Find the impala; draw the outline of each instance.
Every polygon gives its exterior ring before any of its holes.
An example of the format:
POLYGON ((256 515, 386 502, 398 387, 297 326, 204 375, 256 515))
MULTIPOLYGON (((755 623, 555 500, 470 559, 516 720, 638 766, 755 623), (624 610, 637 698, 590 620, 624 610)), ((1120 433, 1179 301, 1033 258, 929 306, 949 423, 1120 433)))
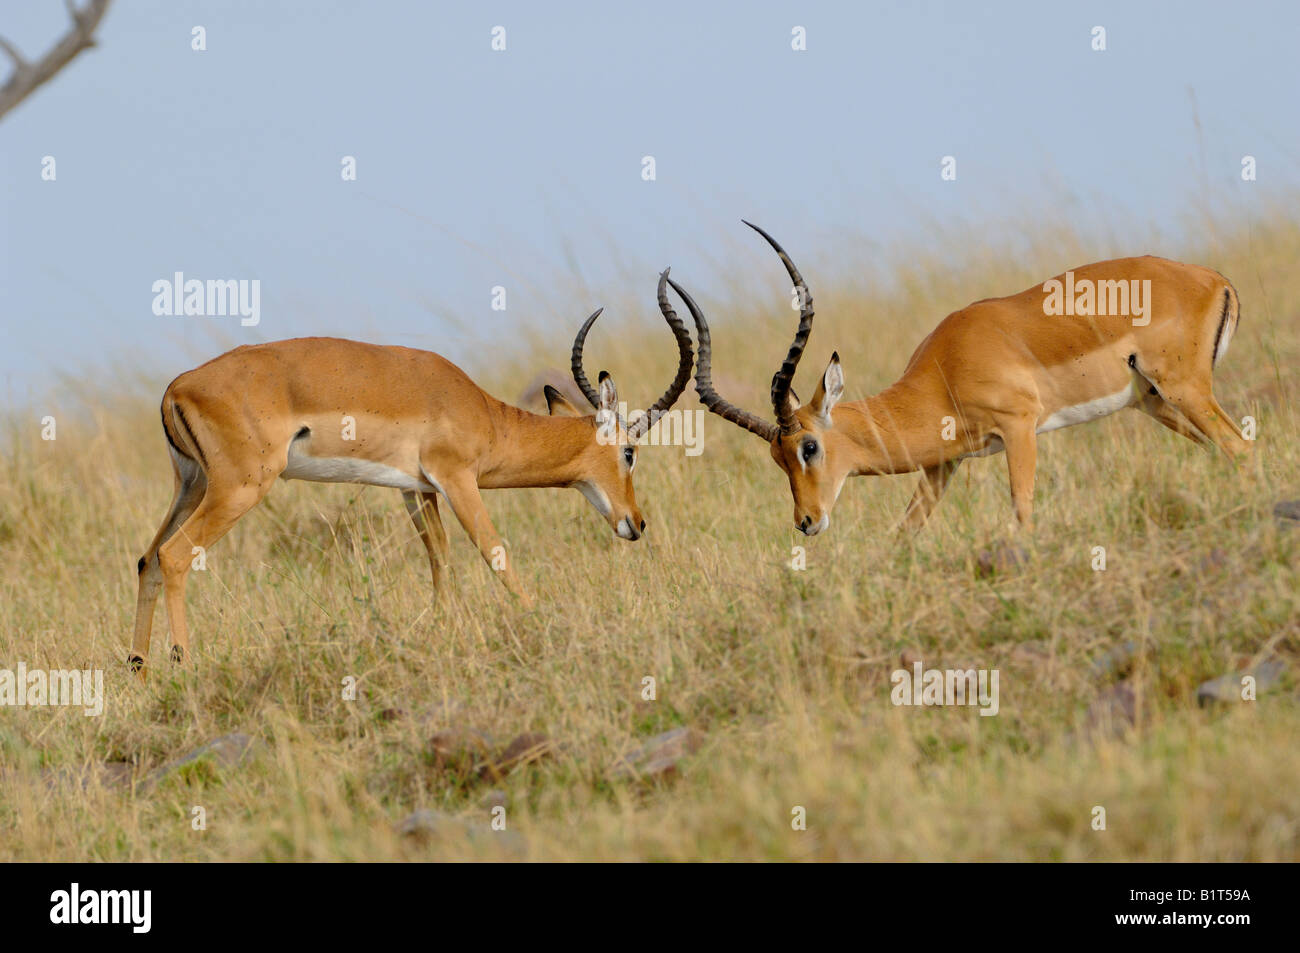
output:
POLYGON ((1133 406, 1175 432, 1204 446, 1214 445, 1238 461, 1252 448, 1212 394, 1212 368, 1224 356, 1239 321, 1239 302, 1231 283, 1212 270, 1149 256, 1093 263, 1012 296, 979 301, 946 317, 917 347, 898 382, 866 400, 841 402, 845 380, 837 353, 833 354, 810 403, 802 406, 790 385, 812 329, 813 299, 792 260, 770 235, 751 224, 779 255, 799 297, 800 317, 794 341, 770 385, 775 424, 730 404, 712 387, 710 330, 698 306, 676 282, 669 281, 690 310, 697 328, 696 389, 708 410, 761 437, 790 482, 796 526, 809 537, 825 530, 847 476, 922 471, 920 483, 899 527, 915 531, 926 521, 963 458, 1006 452, 1014 514, 1022 527, 1031 525, 1038 434, 1096 419, 1133 406), (1128 302, 1129 291, 1146 302, 1131 308, 1110 306, 1128 302), (1079 299, 1061 300, 1067 286, 1079 299))
POLYGON ((693 357, 688 329, 671 311, 664 313, 680 351, 677 375, 659 401, 629 424, 618 415, 615 382, 603 371, 594 389, 582 369, 585 338, 601 311, 597 310, 581 325, 572 350, 572 376, 597 413, 584 415, 552 387, 545 388, 550 416, 532 414, 491 397, 451 362, 432 352, 329 338, 304 338, 240 347, 176 378, 165 391, 160 411, 174 472, 174 497, 162 524, 138 566, 138 600, 130 663, 143 676, 158 593, 163 590, 175 661, 185 660, 189 644, 183 593, 194 554, 211 546, 265 496, 277 478, 366 484, 399 489, 426 550, 436 592, 449 547, 439 514, 438 496, 443 496, 462 527, 509 591, 529 605, 480 496, 480 489, 570 486, 580 490, 621 539, 638 540, 646 526, 632 489, 638 442, 659 415, 673 405, 689 382, 693 357))

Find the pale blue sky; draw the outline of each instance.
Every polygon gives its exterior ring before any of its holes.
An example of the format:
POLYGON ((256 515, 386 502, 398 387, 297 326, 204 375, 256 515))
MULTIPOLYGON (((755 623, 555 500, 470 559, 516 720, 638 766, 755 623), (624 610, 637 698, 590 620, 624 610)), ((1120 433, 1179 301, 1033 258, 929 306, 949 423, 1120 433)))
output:
MULTIPOLYGON (((918 222, 961 222, 1006 206, 1044 216, 1178 228, 1189 197, 1210 192, 1233 208, 1259 208, 1294 192, 1300 177, 1299 3, 1175 3, 495 3, 116 0, 100 30, 100 44, 0 122, 0 321, 0 396, 13 401, 47 393, 59 372, 82 374, 121 361, 166 378, 232 344, 322 332, 430 348, 472 367, 483 340, 506 340, 512 327, 538 323, 571 329, 595 304, 639 294, 653 316, 653 279, 665 263, 706 293, 735 277, 733 248, 752 241, 740 218, 761 222, 792 249, 825 248, 846 232, 885 246, 918 234, 918 222), (260 278, 261 325, 242 329, 237 318, 154 316, 151 284, 178 271, 197 278, 260 278), (1241 155, 1257 156, 1259 181, 1240 182, 1241 155), (940 181, 940 156, 957 156, 958 182, 940 181), (357 156, 358 181, 341 181, 341 156, 357 156), (492 286, 508 287, 508 311, 490 310, 492 286), (808 51, 791 51, 791 27, 806 27, 808 51), (1107 52, 1090 49, 1092 26, 1107 28, 1107 52), (207 28, 207 51, 190 50, 192 26, 207 28), (58 181, 40 180, 44 155, 56 157, 58 181), (493 26, 506 27, 507 51, 489 49, 493 26), (657 181, 641 180, 641 157, 656 157, 657 181), (1198 144, 1189 90, 1194 93, 1204 147, 1198 144)), ((52 44, 67 22, 59 0, 8 0, 0 12, 0 33, 33 57, 52 44)), ((770 261, 756 251, 742 260, 757 280, 771 281, 770 261)))

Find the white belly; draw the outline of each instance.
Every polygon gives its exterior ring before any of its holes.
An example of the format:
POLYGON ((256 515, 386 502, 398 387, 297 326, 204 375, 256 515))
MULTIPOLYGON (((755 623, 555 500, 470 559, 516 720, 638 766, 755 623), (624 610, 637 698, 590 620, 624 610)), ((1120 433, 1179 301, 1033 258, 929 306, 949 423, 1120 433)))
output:
POLYGON ((356 483, 387 487, 410 491, 434 492, 436 487, 395 467, 367 460, 354 458, 314 457, 298 452, 291 446, 286 467, 280 475, 283 480, 295 479, 315 482, 356 483))
POLYGON ((1062 408, 1042 419, 1037 426, 1036 433, 1043 433, 1062 428, 1089 422, 1114 413, 1135 403, 1140 395, 1138 389, 1131 384, 1120 391, 1079 404, 1062 408))
MULTIPOLYGON (((1131 384, 1123 390, 1079 404, 1062 408, 1043 418, 1035 428, 1038 434, 1092 421, 1116 412, 1137 402, 1140 397, 1140 389, 1131 384)), ((983 447, 964 455, 964 457, 983 457, 1003 452, 1005 448, 1002 440, 997 435, 989 435, 983 447)))

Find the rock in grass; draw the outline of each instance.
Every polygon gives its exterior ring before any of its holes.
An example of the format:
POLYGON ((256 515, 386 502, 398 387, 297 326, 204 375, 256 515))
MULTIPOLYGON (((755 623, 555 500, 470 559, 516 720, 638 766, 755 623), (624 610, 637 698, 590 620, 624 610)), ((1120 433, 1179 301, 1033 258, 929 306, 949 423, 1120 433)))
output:
POLYGON ((703 742, 703 735, 691 728, 679 728, 650 738, 639 748, 617 760, 610 770, 611 777, 619 779, 667 779, 677 775, 680 761, 699 749, 703 742))
POLYGON ((413 837, 434 834, 449 830, 461 830, 463 826, 460 822, 442 812, 429 809, 422 809, 414 812, 396 824, 395 829, 400 836, 413 837))
POLYGON ((1011 649, 1011 656, 1013 660, 1030 664, 1039 664, 1048 660, 1052 657, 1052 652, 1049 644, 1041 641, 1027 641, 1018 643, 1011 649))
POLYGON ((1107 677, 1113 675, 1124 675, 1132 666, 1132 662, 1139 648, 1138 643, 1132 640, 1127 640, 1109 651, 1091 664, 1092 672, 1095 677, 1107 677))
POLYGON ((221 767, 231 768, 241 763, 248 757, 255 747, 255 740, 247 734, 239 733, 231 733, 217 738, 179 758, 165 764, 148 774, 141 785, 141 789, 148 789, 182 768, 206 759, 221 767))
POLYGON ((498 779, 518 767, 534 763, 553 756, 557 748, 548 736, 540 733, 525 733, 517 736, 480 772, 483 776, 498 779))
MULTIPOLYGON (((134 765, 128 762, 118 761, 94 762, 83 768, 41 768, 40 777, 50 791, 66 786, 75 786, 84 791, 89 789, 96 783, 106 788, 129 787, 134 771, 134 765)), ((4 771, 0 768, 0 778, 4 778, 4 771)))
POLYGON ((467 778, 474 775, 483 780, 498 780, 519 767, 554 756, 559 747, 547 736, 540 733, 526 733, 518 735, 499 751, 494 751, 496 746, 491 736, 472 728, 451 727, 436 732, 430 737, 429 748, 433 763, 438 769, 449 771, 467 778))
POLYGON ((1243 696, 1249 683, 1245 682, 1246 677, 1254 678, 1252 689, 1255 697, 1277 684, 1284 669, 1284 663, 1279 659, 1269 659, 1245 672, 1227 675, 1205 682, 1197 688, 1197 699, 1199 704, 1205 706, 1215 703, 1226 703, 1246 700, 1243 696))
MULTIPOLYGON (((188 766, 205 760, 223 768, 234 768, 255 753, 258 742, 247 734, 232 733, 218 737, 180 757, 167 762, 147 774, 139 783, 138 790, 142 793, 151 789, 165 779, 188 766)), ((41 776, 49 789, 73 784, 85 791, 95 783, 110 788, 130 788, 135 769, 133 763, 122 761, 92 763, 88 768, 66 768, 42 769, 41 776)))
POLYGON ((1126 682, 1120 682, 1102 691, 1089 707, 1085 720, 1085 731, 1095 736, 1107 736, 1120 737, 1136 726, 1137 700, 1136 693, 1132 685, 1126 682))
POLYGON ((130 762, 116 761, 102 763, 100 767, 99 780, 105 787, 120 787, 129 786, 133 773, 134 767, 130 762))
POLYGON ((1200 574, 1206 574, 1213 571, 1221 569, 1227 565, 1229 556, 1226 551, 1220 547, 1214 547, 1202 557, 1198 563, 1198 567, 1200 574))
POLYGON ((1029 559, 1028 553, 1022 546, 1006 543, 999 543, 989 549, 981 551, 977 556, 976 575, 981 578, 988 578, 998 575, 1007 575, 1028 565, 1029 559))
POLYGON ((440 770, 445 770, 464 775, 470 774, 491 761, 492 739, 476 729, 453 727, 435 732, 430 738, 429 749, 434 765, 440 770))
POLYGON ((1277 502, 1273 508, 1273 516, 1279 527, 1290 529, 1300 526, 1300 499, 1277 502))
POLYGON ((463 838, 477 845, 490 843, 502 847, 513 854, 523 854, 526 850, 526 841, 519 833, 509 830, 494 830, 486 816, 482 823, 475 823, 465 818, 457 817, 432 809, 423 809, 413 812, 393 827, 400 836, 416 840, 424 840, 432 838, 454 839, 463 838))

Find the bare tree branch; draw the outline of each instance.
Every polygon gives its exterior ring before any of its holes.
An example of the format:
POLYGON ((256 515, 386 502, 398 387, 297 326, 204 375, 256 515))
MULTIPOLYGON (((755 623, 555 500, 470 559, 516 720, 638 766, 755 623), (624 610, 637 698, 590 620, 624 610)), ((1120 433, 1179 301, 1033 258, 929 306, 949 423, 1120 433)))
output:
POLYGON ((72 30, 36 62, 27 61, 12 44, 0 37, 0 49, 13 61, 13 69, 4 85, 0 87, 0 118, 5 115, 39 87, 48 81, 82 51, 95 45, 94 32, 109 6, 110 0, 89 0, 85 7, 79 9, 73 0, 65 0, 72 24, 72 30))

